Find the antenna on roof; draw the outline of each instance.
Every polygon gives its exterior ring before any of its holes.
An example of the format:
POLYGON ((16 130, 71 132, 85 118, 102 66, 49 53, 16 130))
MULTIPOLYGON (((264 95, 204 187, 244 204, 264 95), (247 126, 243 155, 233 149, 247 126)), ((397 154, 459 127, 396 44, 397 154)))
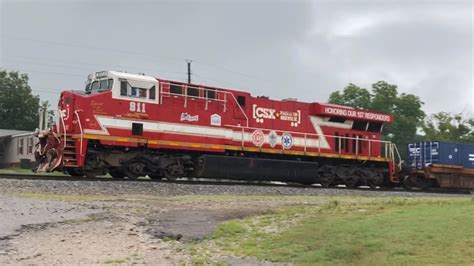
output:
POLYGON ((188 80, 188 84, 192 83, 191 82, 191 64, 192 60, 186 60, 187 64, 187 70, 188 80))

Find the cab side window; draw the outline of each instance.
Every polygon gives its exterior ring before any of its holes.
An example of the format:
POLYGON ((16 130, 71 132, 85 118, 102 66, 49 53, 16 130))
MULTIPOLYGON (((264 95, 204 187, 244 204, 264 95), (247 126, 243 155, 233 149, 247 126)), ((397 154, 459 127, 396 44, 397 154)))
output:
POLYGON ((187 97, 188 96, 200 97, 199 96, 199 88, 188 86, 186 90, 187 97))
POLYGON ((136 98, 141 99, 145 99, 155 100, 156 98, 157 91, 156 90, 156 85, 154 85, 150 84, 150 85, 136 82, 136 83, 132 80, 121 79, 120 82, 120 96, 125 97, 136 98), (149 89, 148 86, 152 86, 149 89))
POLYGON ((108 79, 108 81, 107 90, 111 90, 113 86, 113 79, 108 79))
POLYGON ((129 96, 133 97, 142 98, 146 98, 147 96, 147 90, 143 88, 135 87, 131 87, 131 94, 129 96))
POLYGON ((108 86, 108 80, 101 80, 100 83, 99 90, 107 90, 108 86))
POLYGON ((127 96, 127 91, 128 85, 127 81, 121 81, 120 84, 121 84, 120 89, 120 95, 123 96, 127 96))
POLYGON ((170 94, 183 94, 182 90, 182 86, 180 85, 174 84, 170 84, 170 94))
POLYGON ((154 86, 152 86, 149 91, 149 99, 153 99, 153 101, 156 97, 156 87, 154 86))
POLYGON ((91 89, 92 91, 96 91, 99 90, 100 86, 100 85, 99 81, 94 81, 92 84, 91 89))
POLYGON ((240 106, 243 107, 245 106, 246 102, 245 96, 237 96, 237 101, 240 106))

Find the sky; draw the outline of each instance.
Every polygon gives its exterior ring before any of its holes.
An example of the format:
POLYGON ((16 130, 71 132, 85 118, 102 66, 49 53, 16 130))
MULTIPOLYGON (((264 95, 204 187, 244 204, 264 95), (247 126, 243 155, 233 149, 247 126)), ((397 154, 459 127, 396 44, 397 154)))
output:
POLYGON ((28 73, 33 93, 40 95, 41 99, 56 103, 61 89, 83 89, 88 74, 103 70, 119 70, 182 81, 186 81, 186 59, 192 60, 192 80, 196 83, 248 91, 255 95, 265 95, 275 99, 292 98, 307 102, 326 102, 331 92, 343 89, 349 82, 367 88, 381 79, 398 86, 398 92, 416 94, 425 103, 423 109, 429 114, 442 111, 463 112, 474 115, 473 26, 474 1, 465 0, 427 1, 418 0, 366 1, 269 1, 229 0, 183 1, 92 1, 87 0, 27 1, 0 0, 0 68, 28 73))

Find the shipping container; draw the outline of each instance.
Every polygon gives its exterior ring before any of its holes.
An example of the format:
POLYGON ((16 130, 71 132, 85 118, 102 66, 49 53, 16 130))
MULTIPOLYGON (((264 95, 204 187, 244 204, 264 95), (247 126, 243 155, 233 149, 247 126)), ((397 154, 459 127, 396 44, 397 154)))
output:
POLYGON ((464 144, 452 143, 437 141, 430 141, 426 142, 421 142, 408 144, 408 158, 407 165, 419 169, 421 169, 432 164, 437 164, 453 166, 462 166, 466 169, 474 169, 474 145, 470 144, 464 144))

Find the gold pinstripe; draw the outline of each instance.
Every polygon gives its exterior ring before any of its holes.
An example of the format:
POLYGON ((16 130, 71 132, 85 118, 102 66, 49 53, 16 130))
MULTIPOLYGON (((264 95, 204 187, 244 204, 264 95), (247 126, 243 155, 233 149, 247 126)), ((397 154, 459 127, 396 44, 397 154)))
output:
MULTIPOLYGON (((352 159, 372 161, 386 162, 390 161, 387 158, 379 157, 360 156, 325 153, 311 152, 297 151, 273 149, 252 147, 244 147, 232 145, 209 144, 205 143, 184 142, 163 140, 134 138, 110 136, 105 135, 87 134, 83 134, 84 139, 103 140, 109 141, 126 142, 147 143, 153 145, 179 146, 197 148, 204 148, 222 150, 247 151, 248 152, 260 152, 278 154, 299 155, 317 157, 333 158, 352 159)), ((71 137, 77 139, 82 137, 78 134, 71 137)))

